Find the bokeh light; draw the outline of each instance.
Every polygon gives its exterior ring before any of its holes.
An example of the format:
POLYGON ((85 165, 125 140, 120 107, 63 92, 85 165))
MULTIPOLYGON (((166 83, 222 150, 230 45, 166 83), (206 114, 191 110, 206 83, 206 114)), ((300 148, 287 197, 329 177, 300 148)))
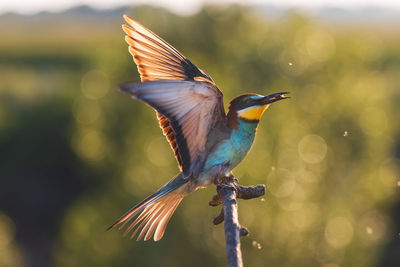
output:
POLYGON ((88 98, 93 99, 99 99, 105 96, 108 92, 110 86, 109 81, 106 74, 104 72, 97 70, 91 70, 84 75, 81 82, 81 86, 83 94, 88 98))
POLYGON ((1 254, 0 261, 0 266, 23 266, 23 261, 21 253, 15 242, 15 237, 16 231, 14 222, 6 215, 0 212, 0 256, 1 254))
POLYGON ((315 164, 320 162, 325 158, 327 151, 327 145, 324 139, 320 136, 311 134, 311 135, 304 136, 301 140, 298 145, 298 149, 301 159, 308 163, 315 164))
POLYGON ((292 98, 272 105, 265 113, 258 128, 254 145, 244 160, 233 172, 243 185, 266 184, 267 192, 263 198, 239 202, 239 220, 252 234, 241 240, 245 266, 304 266, 345 267, 399 266, 400 148, 399 102, 400 96, 400 33, 395 25, 370 27, 349 22, 333 23, 292 10, 273 17, 259 9, 239 5, 229 6, 207 5, 198 13, 182 17, 159 8, 146 6, 123 10, 95 11, 82 7, 70 13, 44 14, 28 17, 1 16, 0 21, 0 181, 0 266, 225 266, 224 226, 213 226, 212 220, 220 211, 207 205, 215 190, 214 185, 189 195, 177 209, 161 242, 135 242, 122 237, 122 232, 104 230, 131 207, 155 191, 179 172, 174 156, 158 125, 154 110, 117 90, 119 84, 139 81, 136 67, 123 39, 121 13, 127 13, 171 43, 195 64, 210 74, 223 93, 225 108, 232 97, 249 92, 265 94, 290 90, 292 98))
POLYGON ((334 248, 339 248, 347 246, 352 240, 354 231, 351 222, 347 219, 343 217, 336 217, 329 219, 329 220, 325 229, 325 237, 327 242, 334 248))

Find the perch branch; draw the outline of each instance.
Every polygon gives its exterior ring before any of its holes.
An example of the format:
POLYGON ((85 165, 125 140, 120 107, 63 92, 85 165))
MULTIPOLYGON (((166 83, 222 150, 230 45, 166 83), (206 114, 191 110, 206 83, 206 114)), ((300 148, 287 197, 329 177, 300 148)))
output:
POLYGON ((256 198, 265 194, 265 185, 249 186, 248 187, 239 185, 237 180, 232 176, 229 177, 224 177, 223 181, 217 186, 217 193, 208 204, 212 206, 217 206, 223 203, 223 207, 220 214, 213 220, 214 225, 217 225, 225 221, 224 226, 226 245, 228 267, 238 267, 243 266, 241 249, 240 244, 240 236, 247 236, 249 233, 247 229, 239 224, 238 215, 237 198, 246 199, 256 198))

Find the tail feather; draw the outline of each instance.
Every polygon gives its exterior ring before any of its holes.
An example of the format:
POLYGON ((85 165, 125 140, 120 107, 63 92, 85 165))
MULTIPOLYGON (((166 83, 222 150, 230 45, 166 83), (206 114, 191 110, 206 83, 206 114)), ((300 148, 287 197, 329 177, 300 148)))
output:
MULTIPOLYGON (((144 238, 145 241, 151 238, 151 237, 155 232, 157 228, 160 224, 160 222, 171 209, 174 205, 177 202, 170 201, 162 208, 164 209, 159 209, 156 216, 153 217, 155 218, 148 222, 151 223, 147 232, 144 238)), ((154 240, 159 241, 156 238, 156 236, 154 236, 154 240)))
POLYGON ((127 228, 124 233, 124 237, 136 227, 135 231, 131 235, 131 239, 141 230, 137 238, 137 242, 143 238, 145 241, 149 240, 154 234, 154 240, 159 241, 163 236, 167 225, 172 215, 181 201, 189 192, 187 185, 187 180, 182 179, 182 175, 178 175, 178 176, 165 185, 159 190, 138 204, 126 213, 123 216, 107 229, 108 230, 117 226, 120 225, 119 229, 121 229, 136 216, 136 218, 127 228))
MULTIPOLYGON (((149 213, 150 213, 155 209, 158 204, 159 203, 155 203, 152 205, 150 205, 144 208, 142 212, 129 226, 126 230, 124 234, 125 237, 139 222, 143 220, 143 222, 147 221, 149 218, 149 213)), ((130 216, 130 218, 123 224, 125 224, 135 216, 130 216)), ((140 228, 141 226, 137 227, 140 228)))
MULTIPOLYGON (((144 238, 145 241, 151 238, 151 237, 155 232, 158 228, 162 228, 160 233, 163 233, 160 235, 154 235, 154 240, 157 241, 161 239, 165 230, 167 224, 161 224, 161 222, 168 222, 171 216, 174 212, 178 205, 184 197, 181 195, 176 195, 171 197, 166 204, 166 205, 158 210, 157 215, 152 218, 147 224, 148 224, 149 224, 149 228, 144 238)), ((138 238, 139 240, 141 237, 144 233, 144 229, 143 229, 138 238)), ((147 225, 144 227, 146 228, 147 225)))
POLYGON ((163 236, 166 228, 166 226, 170 219, 172 215, 181 201, 183 199, 181 198, 168 210, 167 210, 158 224, 154 235, 154 239, 155 241, 159 241, 163 236))
MULTIPOLYGON (((145 224, 143 225, 145 226, 139 226, 137 230, 141 228, 143 228, 142 229, 138 237, 137 236, 137 241, 139 241, 143 236, 146 232, 150 226, 150 225, 154 219, 156 219, 157 216, 162 208, 165 208, 165 204, 163 207, 163 203, 167 203, 169 195, 168 195, 161 199, 162 202, 156 203, 154 204, 154 208, 152 208, 151 212, 147 215, 145 219, 144 218, 141 225, 145 224)), ((132 238, 135 236, 135 232, 131 237, 132 238)))
MULTIPOLYGON (((157 215, 158 215, 161 208, 162 207, 157 207, 152 213, 152 214, 147 217, 146 223, 143 227, 140 233, 137 238, 137 241, 142 239, 145 234, 147 235, 145 236, 149 238, 144 238, 144 241, 146 241, 152 236, 148 237, 149 232, 148 230, 150 227, 153 221, 157 219, 157 215)), ((163 206, 162 208, 164 208, 163 206)))
POLYGON ((138 237, 138 239, 141 239, 143 236, 146 231, 146 233, 144 237, 144 241, 146 241, 150 239, 154 232, 156 226, 157 226, 159 219, 160 215, 162 214, 164 210, 168 210, 170 205, 170 201, 165 200, 164 202, 166 203, 165 205, 157 208, 157 210, 155 210, 151 217, 143 228, 141 232, 138 237))

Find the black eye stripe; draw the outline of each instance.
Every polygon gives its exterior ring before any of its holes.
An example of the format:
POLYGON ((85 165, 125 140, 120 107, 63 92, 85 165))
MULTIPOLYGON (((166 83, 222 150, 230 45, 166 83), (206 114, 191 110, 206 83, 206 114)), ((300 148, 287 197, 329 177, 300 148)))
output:
POLYGON ((247 108, 256 104, 257 99, 254 99, 250 97, 253 96, 258 96, 255 94, 245 94, 247 95, 242 95, 237 97, 230 102, 230 109, 239 110, 247 108))

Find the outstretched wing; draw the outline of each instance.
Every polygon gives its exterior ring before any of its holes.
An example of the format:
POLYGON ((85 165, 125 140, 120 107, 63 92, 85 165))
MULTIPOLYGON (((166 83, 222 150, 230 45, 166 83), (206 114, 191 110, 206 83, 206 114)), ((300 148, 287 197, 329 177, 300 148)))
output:
POLYGON ((224 116, 222 104, 222 93, 214 86, 208 83, 192 81, 158 81, 156 82, 148 82, 129 84, 120 87, 121 90, 130 94, 134 98, 142 100, 168 119, 173 132, 184 176, 187 177, 191 174, 201 161, 205 147, 208 133, 217 121, 224 116))
MULTIPOLYGON (((124 18, 129 25, 121 26, 126 34, 125 40, 129 45, 129 51, 132 55, 141 77, 141 82, 152 81, 168 80, 175 81, 179 80, 194 81, 203 81, 208 83, 216 88, 214 83, 209 75, 197 67, 178 51, 164 40, 125 14, 124 18)), ((175 154, 181 170, 183 169, 183 160, 181 154, 186 154, 183 151, 179 152, 178 149, 185 149, 177 144, 175 133, 170 120, 162 114, 157 112, 160 126, 169 143, 175 154)), ((217 88, 218 94, 222 94, 217 88)), ((222 112, 225 114, 222 106, 222 112)))
POLYGON ((203 71, 199 69, 176 49, 161 38, 125 14, 124 18, 129 25, 121 25, 126 34, 125 41, 129 44, 129 51, 132 55, 140 73, 142 81, 173 80, 186 80, 205 81, 214 84, 210 76, 203 71))

